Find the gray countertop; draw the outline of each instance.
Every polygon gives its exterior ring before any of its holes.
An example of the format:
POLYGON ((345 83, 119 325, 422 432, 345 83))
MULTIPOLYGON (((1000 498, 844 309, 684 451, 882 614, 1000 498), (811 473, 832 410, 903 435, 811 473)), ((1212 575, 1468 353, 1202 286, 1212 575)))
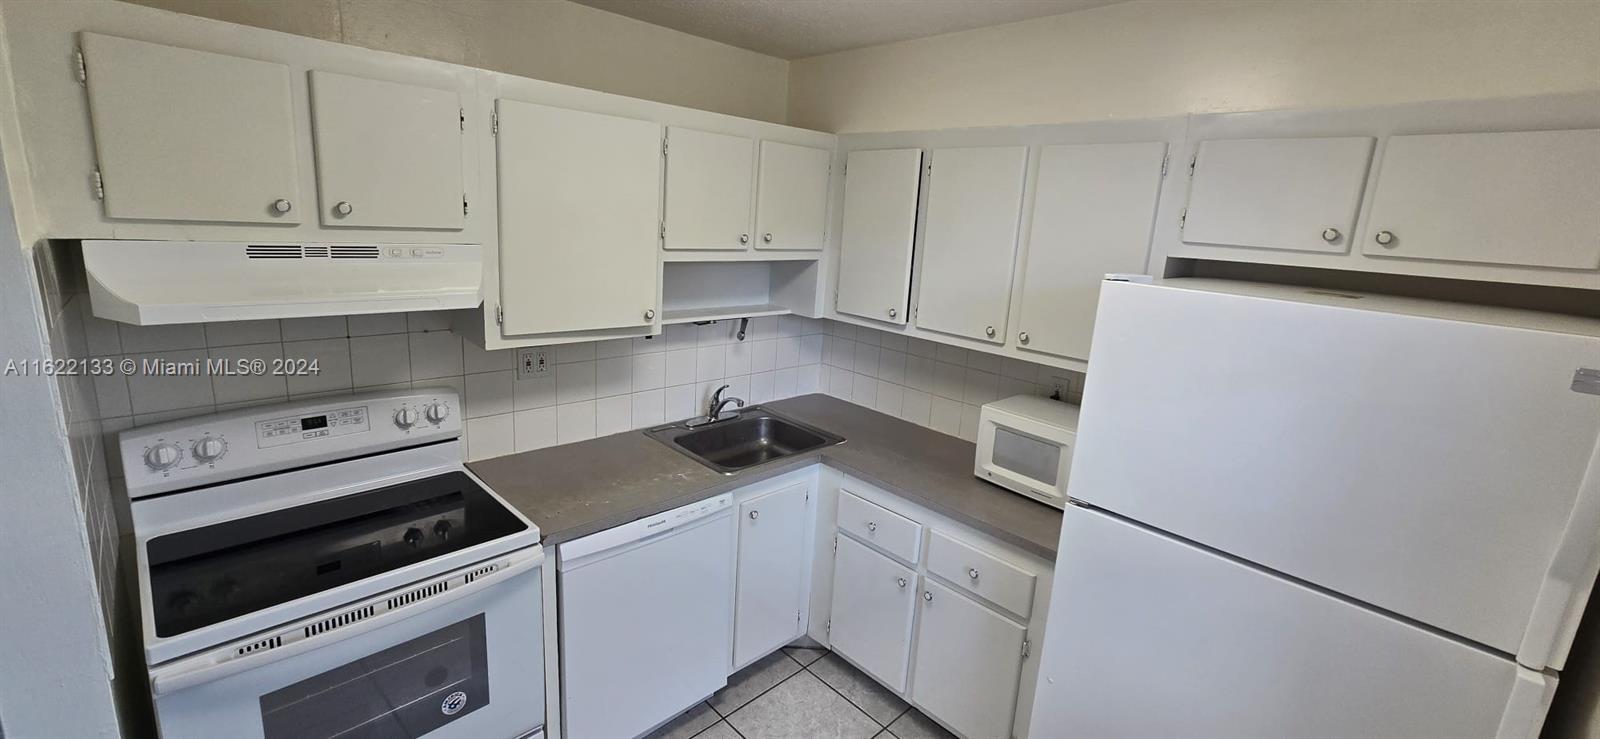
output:
POLYGON ((1043 558, 1055 559, 1062 512, 974 477, 975 445, 968 442, 826 395, 809 395, 765 404, 780 413, 846 438, 845 443, 758 466, 732 475, 720 474, 636 431, 470 463, 468 468, 540 528, 545 545, 557 544, 722 493, 820 461, 1043 558))

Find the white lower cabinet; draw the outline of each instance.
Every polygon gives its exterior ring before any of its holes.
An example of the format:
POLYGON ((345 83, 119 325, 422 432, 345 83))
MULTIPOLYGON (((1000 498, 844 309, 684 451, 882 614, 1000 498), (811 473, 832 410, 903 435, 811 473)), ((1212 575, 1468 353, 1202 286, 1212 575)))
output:
POLYGON ((828 632, 832 649, 896 692, 904 692, 911 645, 912 625, 917 594, 915 572, 845 535, 838 535, 836 547, 832 606, 828 632))
POLYGON ((1043 632, 1052 573, 1051 564, 863 482, 846 477, 840 484, 835 525, 835 550, 827 638, 830 648, 945 727, 968 739, 1027 739, 1038 665, 1030 656, 1030 635, 1043 632), (913 528, 921 557, 894 546, 900 539, 865 541, 859 521, 870 510, 880 534, 887 514, 913 528))
POLYGON ((735 670, 788 644, 801 634, 806 600, 806 560, 805 553, 810 485, 803 482, 743 502, 738 509, 738 544, 733 666, 735 670))
POLYGON ((967 737, 1011 737, 1027 631, 1026 627, 929 578, 924 578, 916 636, 917 649, 910 697, 921 709, 967 737))

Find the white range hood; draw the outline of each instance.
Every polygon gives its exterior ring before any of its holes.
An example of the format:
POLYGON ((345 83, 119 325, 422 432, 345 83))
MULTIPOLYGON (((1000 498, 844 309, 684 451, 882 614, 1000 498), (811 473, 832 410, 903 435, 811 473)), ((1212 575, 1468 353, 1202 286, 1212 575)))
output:
POLYGON ((481 302, 482 257, 480 245, 398 244, 332 244, 84 240, 82 247, 93 313, 102 318, 142 325, 472 308, 481 302))

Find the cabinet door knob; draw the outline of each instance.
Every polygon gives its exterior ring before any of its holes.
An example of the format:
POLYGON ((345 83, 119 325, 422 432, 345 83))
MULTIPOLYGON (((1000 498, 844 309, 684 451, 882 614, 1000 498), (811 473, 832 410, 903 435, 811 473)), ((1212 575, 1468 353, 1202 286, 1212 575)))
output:
POLYGON ((759 510, 753 510, 749 512, 748 517, 752 520, 757 520, 759 517, 759 510))
POLYGON ((869 521, 866 525, 869 532, 875 532, 877 529, 877 523, 869 521))
POLYGON ((1341 235, 1341 233, 1338 229, 1329 227, 1331 228, 1325 228, 1321 235, 1323 240, 1328 243, 1333 243, 1339 239, 1341 235))
POLYGON ((292 208, 292 204, 288 199, 279 198, 272 203, 272 210, 278 214, 284 214, 290 212, 292 208))
POLYGON ((1018 338, 1020 343, 1025 344, 1029 343, 1029 336, 1027 332, 1020 332, 1018 338))
POLYGON ((908 583, 907 579, 903 577, 898 577, 897 582, 898 586, 903 589, 903 588, 907 587, 908 583))
POLYGON ((930 603, 933 599, 933 595, 931 591, 924 591, 923 598, 925 601, 930 603))
POLYGON ((893 318, 897 316, 898 312, 896 308, 889 308, 887 312, 889 317, 893 318))
POLYGON ((652 321, 655 317, 655 311, 652 309, 647 309, 643 311, 643 316, 646 321, 652 321))
POLYGON ((992 326, 987 326, 985 330, 986 336, 993 338, 996 334, 996 329, 992 326))
POLYGON ((1394 242, 1395 238, 1392 232, 1385 230, 1380 230, 1375 235, 1375 240, 1379 245, 1388 246, 1394 242))
POLYGON ((334 212, 340 216, 349 216, 353 211, 353 206, 347 201, 340 201, 334 205, 334 212))
POLYGON ((772 244, 773 238, 773 234, 769 232, 764 234, 762 238, 764 243, 772 244))
POLYGON ((749 244, 749 233, 742 233, 739 237, 739 244, 749 244))
POLYGON ((969 568, 968 572, 970 579, 977 580, 979 577, 979 571, 975 568, 969 568))

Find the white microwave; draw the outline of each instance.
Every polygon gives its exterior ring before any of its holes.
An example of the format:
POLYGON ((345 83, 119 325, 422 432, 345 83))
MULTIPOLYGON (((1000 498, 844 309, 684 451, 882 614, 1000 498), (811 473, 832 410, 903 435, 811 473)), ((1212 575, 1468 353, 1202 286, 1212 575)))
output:
POLYGON ((1064 508, 1069 474, 1079 415, 1079 406, 1036 396, 1018 395, 983 405, 978 428, 975 474, 980 478, 1058 508, 1064 508))

